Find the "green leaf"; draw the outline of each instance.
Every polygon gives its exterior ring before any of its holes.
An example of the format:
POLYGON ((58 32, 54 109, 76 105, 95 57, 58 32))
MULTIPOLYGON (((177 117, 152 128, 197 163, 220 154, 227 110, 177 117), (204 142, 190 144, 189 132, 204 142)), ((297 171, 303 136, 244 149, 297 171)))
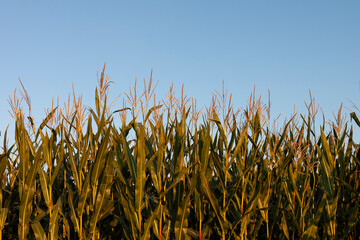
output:
POLYGON ((224 228, 228 226, 228 223, 219 206, 217 199, 211 190, 208 184, 208 180, 206 178, 203 171, 200 173, 200 177, 201 185, 200 190, 209 200, 212 207, 215 212, 222 230, 223 231, 226 229, 224 228))
POLYGON ((19 210, 19 226, 18 231, 19 237, 20 239, 24 239, 28 235, 29 229, 29 224, 30 218, 32 214, 30 205, 31 205, 35 191, 35 183, 34 178, 38 168, 40 161, 41 151, 38 151, 33 163, 30 168, 30 171, 27 173, 25 182, 24 187, 22 190, 22 196, 20 205, 19 210))
POLYGON ((184 199, 181 203, 178 209, 175 225, 175 235, 177 240, 183 239, 182 236, 185 227, 186 228, 187 227, 185 224, 186 219, 188 216, 190 212, 190 208, 189 204, 190 198, 192 195, 195 189, 197 180, 198 180, 198 176, 196 175, 194 175, 191 180, 191 186, 189 191, 184 199))
POLYGON ((123 147, 123 151, 125 152, 125 156, 127 157, 127 161, 130 171, 132 178, 135 182, 137 177, 136 174, 137 170, 136 167, 136 163, 131 152, 128 142, 126 140, 125 132, 121 131, 123 147))
POLYGON ((68 200, 70 208, 70 217, 73 224, 76 232, 80 234, 80 224, 77 216, 76 213, 73 203, 73 192, 70 190, 68 190, 69 192, 68 196, 68 200))
POLYGON ((5 225, 8 212, 9 209, 7 208, 1 208, 0 211, 0 232, 4 227, 5 225))
POLYGON ((156 110, 162 107, 162 105, 157 105, 159 106, 155 106, 151 108, 150 108, 145 117, 144 121, 145 123, 148 119, 151 113, 156 110))
POLYGON ((135 130, 137 135, 136 148, 136 154, 137 152, 136 159, 137 166, 136 171, 135 193, 135 209, 138 215, 139 220, 139 224, 141 227, 141 206, 143 201, 145 184, 146 179, 145 172, 145 162, 146 158, 145 149, 145 131, 143 126, 139 125, 135 125, 135 130))
POLYGON ((58 232, 59 220, 58 222, 59 216, 60 207, 61 201, 59 197, 57 204, 55 205, 53 211, 52 209, 52 214, 50 220, 49 227, 50 239, 57 239, 58 232))
POLYGON ((39 240, 45 240, 47 239, 44 230, 41 225, 39 221, 34 221, 31 225, 32 228, 34 232, 35 236, 36 239, 39 240))
POLYGON ((109 137, 111 128, 108 128, 104 137, 99 146, 91 172, 91 186, 93 187, 97 184, 99 177, 105 166, 105 160, 104 155, 107 149, 108 145, 109 137))
POLYGON ((40 125, 36 135, 35 139, 37 139, 39 134, 41 131, 43 129, 53 116, 56 111, 58 107, 55 107, 46 117, 40 125))
POLYGON ((85 209, 86 200, 87 200, 90 194, 89 194, 91 190, 90 185, 90 174, 87 174, 85 181, 83 185, 82 191, 81 191, 78 203, 77 209, 77 213, 79 217, 82 217, 83 213, 85 209))
POLYGON ((360 121, 357 116, 355 112, 352 112, 350 115, 352 119, 356 122, 356 123, 360 128, 360 121))
POLYGON ((40 178, 41 188, 45 201, 46 205, 50 208, 51 202, 49 189, 48 187, 52 188, 51 187, 48 183, 47 177, 46 176, 42 168, 40 166, 39 170, 39 174, 40 178))
POLYGON ((112 179, 112 165, 108 163, 102 180, 103 180, 99 187, 99 190, 97 191, 95 205, 95 210, 91 218, 90 223, 90 232, 94 234, 95 234, 96 230, 96 226, 99 219, 100 212, 104 207, 109 199, 110 195, 112 179))
POLYGON ((142 232, 141 240, 149 239, 150 237, 150 228, 153 223, 155 219, 158 215, 160 210, 161 203, 159 203, 155 209, 148 218, 145 222, 144 227, 143 234, 142 232))

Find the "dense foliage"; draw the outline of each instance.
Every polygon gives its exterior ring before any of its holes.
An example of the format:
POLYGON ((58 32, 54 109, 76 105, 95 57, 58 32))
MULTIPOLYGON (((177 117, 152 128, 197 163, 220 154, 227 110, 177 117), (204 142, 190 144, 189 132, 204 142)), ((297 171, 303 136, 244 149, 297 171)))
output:
MULTIPOLYGON (((9 100, 12 115, 15 119, 15 145, 7 146, 5 134, 0 160, 1 187, 0 196, 0 235, 5 239, 273 239, 360 239, 359 211, 360 191, 360 159, 359 146, 353 141, 353 130, 342 120, 340 111, 335 122, 329 123, 330 131, 325 135, 325 123, 318 129, 314 126, 315 104, 311 99, 307 115, 294 116, 278 130, 270 124, 270 104, 264 105, 252 95, 246 109, 235 112, 224 91, 215 95, 211 104, 202 115, 196 108, 196 104, 185 97, 175 98, 172 89, 164 102, 158 104, 154 99, 151 77, 141 96, 136 93, 136 88, 127 95, 127 104, 121 110, 113 110, 108 102, 109 78, 104 76, 105 65, 95 95, 95 109, 85 108, 75 94, 65 107, 53 106, 42 123, 36 127, 31 112, 30 98, 24 88, 20 99, 15 96, 9 100), (29 114, 25 114, 21 106, 21 98, 29 105, 29 114), (131 113, 130 121, 125 117, 131 113)), ((351 119, 360 125, 357 115, 351 114, 351 119)))

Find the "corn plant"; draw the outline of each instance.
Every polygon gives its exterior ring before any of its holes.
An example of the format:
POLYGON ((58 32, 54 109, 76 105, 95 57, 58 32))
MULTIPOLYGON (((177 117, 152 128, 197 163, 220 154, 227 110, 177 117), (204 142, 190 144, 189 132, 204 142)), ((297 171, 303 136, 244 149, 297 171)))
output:
POLYGON ((358 239, 360 235, 359 211, 360 173, 360 151, 353 128, 360 128, 360 121, 355 113, 350 114, 350 121, 345 121, 341 108, 334 120, 315 125, 317 110, 314 100, 311 96, 307 114, 293 114, 279 129, 270 119, 270 102, 265 104, 252 93, 245 109, 235 109, 224 88, 222 92, 214 95, 210 104, 204 111, 198 109, 194 100, 186 97, 182 88, 181 97, 176 97, 172 87, 163 101, 156 100, 151 73, 149 82, 144 81, 144 90, 139 95, 136 82, 134 88, 124 95, 121 108, 116 108, 116 101, 110 103, 109 89, 111 84, 103 66, 94 95, 95 103, 93 108, 84 106, 81 98, 73 91, 64 107, 52 103, 40 125, 32 114, 30 97, 21 81, 21 98, 15 92, 9 99, 11 115, 15 120, 14 138, 9 146, 7 134, 10 129, 5 130, 0 158, 0 238, 11 239, 228 239, 358 239), (23 101, 27 104, 28 112, 21 106, 23 101))

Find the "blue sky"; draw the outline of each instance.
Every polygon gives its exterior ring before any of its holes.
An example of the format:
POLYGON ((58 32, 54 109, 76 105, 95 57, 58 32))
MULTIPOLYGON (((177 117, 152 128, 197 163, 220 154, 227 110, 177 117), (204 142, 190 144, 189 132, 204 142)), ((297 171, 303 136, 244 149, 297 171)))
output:
POLYGON ((144 78, 148 79, 152 68, 154 81, 159 81, 157 88, 157 97, 162 98, 173 82, 176 93, 180 94, 182 83, 186 95, 197 98, 200 107, 208 104, 214 91, 221 89, 223 79, 227 90, 233 94, 233 106, 244 108, 255 85, 257 94, 266 98, 270 89, 273 115, 291 116, 295 104, 298 112, 305 113, 304 101, 309 100, 309 88, 328 119, 333 119, 332 113, 337 111, 341 103, 350 108, 349 99, 360 106, 360 1, 278 1, 116 1, 15 1, 5 0, 0 2, 0 111, 2 115, 0 122, 0 130, 2 134, 8 124, 12 126, 13 121, 7 111, 9 107, 7 100, 16 88, 20 89, 19 76, 31 96, 34 119, 39 123, 44 116, 44 108, 49 107, 53 96, 60 96, 60 104, 65 101, 73 83, 77 93, 82 93, 85 105, 94 106, 94 90, 97 84, 96 74, 107 61, 107 71, 112 77, 113 84, 110 93, 114 96, 127 91, 137 75, 140 84, 144 78))

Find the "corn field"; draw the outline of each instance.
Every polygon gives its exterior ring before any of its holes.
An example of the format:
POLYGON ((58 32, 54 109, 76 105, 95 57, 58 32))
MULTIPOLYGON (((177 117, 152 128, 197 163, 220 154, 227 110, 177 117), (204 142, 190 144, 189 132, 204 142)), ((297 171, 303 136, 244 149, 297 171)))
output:
MULTIPOLYGON (((73 92, 63 107, 53 102, 44 119, 37 124, 32 114, 30 98, 23 85, 20 98, 16 93, 9 98, 10 112, 15 122, 14 144, 8 146, 7 133, 9 129, 4 132, 0 161, 1 186, 0 197, 0 239, 222 239, 360 239, 360 156, 359 145, 353 141, 353 127, 344 119, 340 109, 334 121, 315 126, 316 105, 312 98, 307 105, 308 113, 294 115, 279 128, 270 122, 271 103, 264 104, 252 94, 245 109, 234 109, 225 90, 214 95, 209 107, 198 110, 196 101, 183 95, 176 97, 172 88, 163 101, 156 100, 152 79, 144 81, 144 90, 138 94, 136 86, 124 95, 121 109, 115 108, 115 103, 109 101, 109 78, 105 73, 105 64, 95 91, 95 108, 83 106, 82 99, 73 92), (22 107, 23 100, 27 104, 28 114, 22 107)), ((356 128, 360 127, 360 121, 353 112, 349 118, 356 128)))

